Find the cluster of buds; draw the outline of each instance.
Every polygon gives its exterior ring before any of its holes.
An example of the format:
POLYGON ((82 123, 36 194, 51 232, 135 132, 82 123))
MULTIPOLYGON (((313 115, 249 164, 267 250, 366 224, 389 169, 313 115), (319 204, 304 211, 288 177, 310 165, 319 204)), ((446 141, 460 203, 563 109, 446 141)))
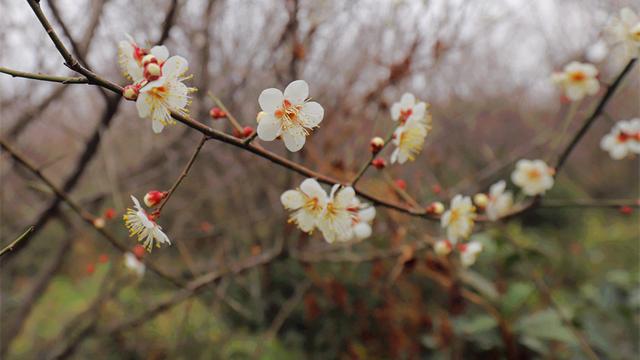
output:
POLYGON ((150 82, 158 79, 162 74, 162 69, 161 65, 158 60, 155 56, 151 54, 146 54, 142 59, 142 65, 144 70, 143 74, 145 79, 150 82))
POLYGON ((242 130, 236 129, 234 129, 233 134, 235 137, 243 139, 246 138, 250 137, 254 132, 254 130, 253 128, 249 126, 245 126, 242 130))
POLYGON ((212 109, 211 107, 209 114, 212 119, 215 120, 221 119, 226 117, 227 115, 225 111, 218 107, 213 107, 212 109))
POLYGON ((154 190, 147 192, 144 197, 144 202, 147 207, 152 208, 158 205, 168 194, 168 192, 163 192, 155 190, 154 190))
POLYGON ((371 165, 375 167, 377 169, 382 169, 386 167, 386 162, 383 158, 379 157, 376 158, 371 161, 371 165))
POLYGON ((93 225, 97 228, 101 229, 105 227, 106 223, 106 221, 111 220, 115 217, 116 213, 115 209, 111 208, 107 208, 109 209, 106 209, 102 216, 98 217, 93 220, 93 225))
POLYGON ((433 202, 427 206, 425 210, 426 210, 427 214, 434 215, 440 215, 444 212, 445 208, 443 204, 441 202, 435 201, 437 202, 433 202))
POLYGON ((370 144, 370 150, 372 154, 376 154, 381 151, 385 144, 384 140, 379 137, 375 137, 371 139, 370 144))

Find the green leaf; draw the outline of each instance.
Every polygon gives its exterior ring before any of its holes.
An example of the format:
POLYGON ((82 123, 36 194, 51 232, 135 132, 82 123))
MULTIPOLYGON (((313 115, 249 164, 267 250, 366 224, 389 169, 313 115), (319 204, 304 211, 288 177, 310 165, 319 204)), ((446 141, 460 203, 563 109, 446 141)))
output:
POLYGON ((557 313, 553 309, 548 309, 527 316, 520 319, 516 324, 516 330, 525 336, 536 338, 542 340, 549 340, 558 341, 570 344, 577 344, 577 340, 571 331, 567 327, 563 325, 557 313))

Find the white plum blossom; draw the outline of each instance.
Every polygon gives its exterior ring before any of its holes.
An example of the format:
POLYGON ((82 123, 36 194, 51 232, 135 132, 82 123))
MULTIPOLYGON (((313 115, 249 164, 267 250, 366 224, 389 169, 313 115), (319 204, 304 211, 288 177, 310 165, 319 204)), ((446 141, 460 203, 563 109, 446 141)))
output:
POLYGON ((375 218, 376 212, 375 208, 369 204, 364 204, 360 202, 358 198, 354 196, 352 203, 348 210, 352 213, 352 219, 353 239, 358 240, 363 240, 371 236, 372 232, 371 224, 375 218))
POLYGON ((142 61, 143 57, 149 54, 154 55, 160 65, 168 59, 169 55, 168 49, 164 46, 155 46, 148 50, 139 46, 130 35, 126 34, 127 40, 120 41, 118 45, 119 64, 124 76, 135 83, 137 83, 144 80, 144 67, 142 61))
POLYGON ((143 276, 146 268, 144 264, 136 256, 136 255, 130 252, 126 252, 124 256, 124 262, 125 268, 133 273, 139 277, 143 276))
POLYGON ((574 102, 582 99, 587 95, 594 95, 598 92, 600 85, 597 79, 598 71, 595 65, 573 61, 564 67, 564 71, 552 74, 552 78, 553 82, 561 86, 567 97, 574 102))
POLYGON ((640 118, 636 118, 628 121, 620 121, 613 127, 609 133, 602 138, 600 146, 603 150, 608 151, 611 157, 617 160, 622 159, 631 154, 640 154, 640 118))
POLYGON ((353 187, 345 187, 337 184, 333 186, 326 204, 318 220, 317 225, 323 236, 328 243, 351 241, 354 235, 353 222, 354 217, 350 207, 354 203, 355 193, 353 187))
POLYGON ((410 116, 406 122, 395 130, 393 137, 393 143, 396 147, 390 156, 391 163, 396 163, 403 164, 408 160, 413 161, 422 150, 426 136, 428 135, 430 128, 430 124, 416 117, 410 116))
POLYGON ((292 211, 289 221, 296 224, 303 232, 311 233, 314 229, 321 214, 327 202, 327 195, 325 191, 315 179, 310 178, 303 181, 298 189, 285 191, 281 196, 281 202, 285 208, 292 211))
POLYGON ((447 237, 450 242, 454 244, 460 239, 465 239, 471 234, 476 216, 476 210, 472 203, 471 198, 467 196, 463 196, 458 194, 451 200, 450 209, 443 214, 441 220, 441 226, 447 230, 447 237))
POLYGON ((264 114, 258 123, 257 132, 259 139, 266 141, 272 141, 281 135, 287 149, 292 152, 298 151, 305 145, 306 137, 323 120, 324 109, 318 102, 308 101, 309 91, 308 84, 303 80, 297 80, 292 82, 285 88, 284 93, 278 89, 272 88, 263 90, 258 99, 259 104, 264 114))
POLYGON ((515 185, 519 186, 525 195, 532 196, 543 194, 548 190, 552 188, 554 184, 554 177, 555 172, 553 168, 550 168, 543 160, 531 160, 521 159, 516 164, 516 168, 511 175, 511 179, 515 185))
POLYGON ((631 8, 626 7, 620 10, 620 16, 614 18, 607 30, 610 37, 614 45, 621 44, 627 57, 636 58, 640 55, 640 17, 631 8))
POLYGON ((439 256, 446 256, 451 253, 453 247, 450 241, 446 240, 438 240, 434 245, 434 252, 439 256))
POLYGON ((184 75, 188 69, 188 64, 187 60, 179 56, 172 56, 162 64, 162 75, 156 80, 150 82, 141 88, 136 103, 139 116, 143 118, 151 118, 153 131, 156 133, 160 133, 166 125, 175 123, 171 116, 171 110, 184 115, 187 113, 186 107, 189 103, 189 93, 196 90, 188 87, 182 82, 187 79, 184 75))
POLYGON ((150 253, 154 245, 159 247, 163 244, 172 245, 167 235, 163 232, 161 227, 156 223, 154 217, 147 214, 138 201, 134 196, 131 196, 135 209, 129 208, 123 218, 125 225, 129 230, 129 237, 137 236, 137 239, 150 253))
POLYGON ((400 101, 393 104, 390 109, 391 116, 393 121, 400 121, 403 125, 409 118, 413 117, 426 122, 430 116, 427 111, 429 106, 425 102, 417 101, 414 95, 410 93, 404 93, 402 96, 400 101))
POLYGON ((459 244, 460 258, 461 262, 464 267, 468 267, 474 264, 478 255, 482 250, 483 248, 481 243, 477 241, 472 241, 465 244, 459 244))
POLYGON ((487 204, 485 210, 488 219, 494 221, 508 214, 513 206, 513 194, 509 191, 505 191, 506 187, 506 182, 503 179, 490 187, 487 204))

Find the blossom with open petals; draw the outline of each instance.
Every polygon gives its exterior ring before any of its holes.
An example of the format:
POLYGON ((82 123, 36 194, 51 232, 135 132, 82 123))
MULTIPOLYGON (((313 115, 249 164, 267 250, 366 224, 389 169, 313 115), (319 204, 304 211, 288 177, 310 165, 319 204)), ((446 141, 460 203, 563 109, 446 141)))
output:
POLYGON ((166 125, 176 123, 171 116, 171 110, 184 115, 187 113, 186 107, 189 103, 189 93, 196 90, 188 87, 182 82, 187 79, 184 75, 188 69, 188 64, 187 60, 179 56, 172 56, 162 64, 162 75, 156 80, 150 82, 140 89, 140 92, 136 101, 136 106, 140 117, 144 118, 148 117, 152 119, 152 128, 155 133, 160 133, 166 125))
POLYGON ((318 102, 308 101, 309 91, 308 84, 303 80, 297 80, 292 82, 285 88, 284 93, 278 89, 273 88, 265 89, 260 95, 258 101, 261 108, 265 113, 258 122, 257 133, 260 140, 271 141, 281 135, 287 149, 292 152, 298 151, 305 145, 306 137, 323 120, 324 110, 318 102))
POLYGON ((355 192, 352 187, 342 187, 336 184, 333 187, 330 194, 317 222, 317 226, 322 233, 325 240, 329 243, 348 241, 353 238, 353 222, 354 216, 350 208, 354 202, 355 192))
POLYGON ((295 223, 303 232, 311 233, 314 229, 327 201, 327 195, 325 191, 315 179, 310 178, 303 181, 298 189, 285 191, 281 196, 281 202, 285 208, 292 211, 292 213, 289 221, 295 223))
POLYGON ((631 8, 626 7, 620 10, 620 16, 614 18, 607 30, 614 44, 621 44, 624 49, 625 55, 629 57, 636 58, 640 55, 640 17, 631 8))
POLYGON ((468 267, 474 264, 478 255, 482 250, 483 248, 481 243, 477 241, 473 241, 463 244, 459 244, 460 258, 461 262, 464 267, 468 267))
POLYGON ((533 196, 543 194, 548 190, 552 188, 554 184, 554 177, 555 172, 553 168, 550 168, 543 160, 531 160, 521 159, 516 164, 516 168, 511 175, 511 179, 515 185, 519 186, 526 195, 533 196))
POLYGON ((640 154, 640 118, 636 118, 628 121, 620 121, 613 127, 609 133, 602 138, 600 145, 603 150, 608 151, 611 157, 617 160, 625 158, 630 154, 640 154))
POLYGON ((463 196, 458 194, 452 199, 449 210, 444 213, 441 218, 441 227, 446 228, 448 240, 455 244, 460 239, 466 238, 471 234, 476 216, 476 210, 472 203, 471 198, 467 196, 463 196))
POLYGON ((356 240, 362 240, 371 236, 372 232, 371 224, 375 218, 376 212, 375 207, 369 204, 361 203, 359 199, 354 196, 351 205, 348 210, 352 213, 352 220, 353 238, 356 240))
POLYGON ((119 64, 124 76, 136 83, 144 80, 144 68, 142 60, 144 56, 149 54, 154 55, 160 65, 169 58, 169 50, 164 46, 155 46, 150 49, 146 49, 141 47, 135 42, 131 36, 127 34, 127 40, 120 41, 118 45, 119 64))
POLYGON ((506 187, 506 182, 502 180, 490 186, 487 204, 485 208, 486 215, 490 220, 495 221, 509 213, 513 205, 513 194, 509 191, 505 191, 506 187))
POLYGON ((425 122, 429 122, 430 116, 428 112, 428 104, 421 101, 417 101, 414 95, 410 93, 404 93, 399 102, 395 102, 390 109, 391 116, 393 121, 399 121, 403 124, 412 117, 425 122))
POLYGON ((154 217, 147 214, 145 210, 141 206, 138 200, 133 196, 130 197, 134 203, 134 209, 129 208, 123 218, 125 225, 129 230, 129 237, 137 236, 138 241, 142 242, 142 245, 150 252, 154 245, 159 248, 162 244, 166 244, 170 245, 171 243, 167 235, 163 232, 161 227, 156 223, 154 217))
POLYGON ((597 79, 598 71, 594 65, 574 61, 565 66, 564 70, 553 74, 552 77, 553 82, 561 86, 569 100, 576 101, 583 99, 587 95, 594 95, 598 92, 600 85, 597 79))
POLYGON ((419 118, 412 115, 406 122, 395 130, 393 139, 393 143, 396 147, 390 156, 391 163, 396 163, 403 164, 408 160, 413 161, 422 150, 426 136, 428 135, 430 128, 430 123, 428 123, 419 118))

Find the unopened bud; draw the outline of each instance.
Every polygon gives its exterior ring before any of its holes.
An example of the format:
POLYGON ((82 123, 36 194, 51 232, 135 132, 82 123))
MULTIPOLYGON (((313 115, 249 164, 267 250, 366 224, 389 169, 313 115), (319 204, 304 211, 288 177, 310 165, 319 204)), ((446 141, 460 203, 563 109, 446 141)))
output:
POLYGON ((619 209, 620 213, 624 215, 628 215, 632 213, 633 212, 633 208, 631 206, 625 205, 626 206, 621 206, 619 209))
POLYGON ((483 193, 479 193, 474 195, 473 200, 476 205, 477 206, 482 209, 483 208, 484 208, 488 205, 489 201, 489 199, 487 195, 483 193))
POLYGON ((256 118, 256 122, 259 123, 263 117, 267 115, 267 113, 263 111, 261 111, 257 114, 256 118))
POLYGON ((124 86, 122 94, 126 99, 131 100, 136 100, 138 96, 139 92, 139 87, 134 84, 124 86))
POLYGON ((168 193, 155 190, 154 190, 147 192, 144 197, 144 202, 146 206, 151 208, 156 206, 166 197, 168 193))
POLYGON ((106 220, 111 220, 115 217, 116 213, 115 209, 111 208, 109 208, 105 210, 104 215, 103 215, 106 220))
POLYGON ((405 190, 407 186, 406 183, 403 179, 398 179, 394 182, 397 187, 403 190, 405 190))
POLYGON ((243 129, 243 137, 246 138, 252 135, 254 131, 254 129, 253 128, 249 126, 245 126, 243 129))
POLYGON ((435 253, 439 256, 445 256, 452 252, 452 244, 447 240, 440 240, 435 243, 434 248, 435 253))
POLYGON ((162 72, 160 65, 156 63, 148 63, 144 68, 144 75, 145 79, 149 81, 153 81, 157 79, 161 76, 162 72))
POLYGON ((385 168, 386 164, 386 161, 382 158, 379 157, 372 160, 371 165, 375 167, 377 169, 381 169, 385 168))
POLYGON ((224 118, 226 117, 226 113, 221 109, 217 107, 213 107, 212 109, 211 107, 209 114, 211 118, 215 120, 224 118))
POLYGON ((143 258, 145 254, 145 249, 143 245, 138 244, 133 247, 132 252, 136 257, 136 258, 141 259, 143 258))
POLYGON ((426 212, 429 214, 440 215, 444 212, 445 209, 443 204, 440 202, 433 202, 426 208, 426 212))
POLYGON ((142 59, 142 64, 143 66, 147 66, 149 64, 153 63, 157 64, 158 62, 157 58, 153 55, 151 54, 147 54, 149 55, 145 55, 142 59))
POLYGON ((371 139, 370 144, 370 151, 374 154, 378 153, 384 146, 385 143, 383 139, 379 137, 375 137, 371 139))
POLYGON ((101 229, 105 227, 106 223, 105 219, 101 217, 94 219, 93 224, 95 228, 101 229))

